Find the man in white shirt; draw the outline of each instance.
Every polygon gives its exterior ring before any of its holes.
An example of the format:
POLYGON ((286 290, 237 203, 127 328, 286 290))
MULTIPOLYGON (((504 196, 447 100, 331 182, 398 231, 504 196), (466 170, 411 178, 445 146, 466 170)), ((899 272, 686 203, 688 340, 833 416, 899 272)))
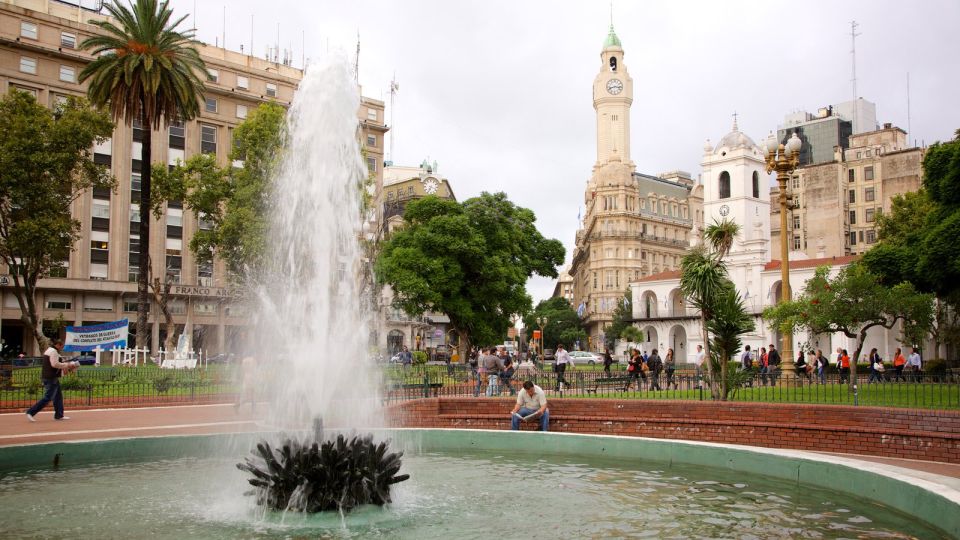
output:
POLYGON ((564 375, 566 369, 569 365, 572 369, 576 369, 571 357, 562 344, 558 344, 556 350, 555 357, 557 378, 555 390, 559 392, 561 383, 569 386, 569 382, 565 380, 564 375))
POLYGON ((541 431, 548 432, 549 418, 549 412, 547 408, 547 401, 545 393, 542 388, 534 384, 529 380, 524 382, 522 390, 518 393, 517 401, 511 413, 511 430, 518 430, 521 421, 535 420, 538 416, 540 420, 541 431))
POLYGON ((705 358, 705 353, 702 345, 698 344, 695 359, 696 372, 697 384, 697 388, 700 387, 703 376, 703 370, 705 358))
POLYGON ((63 341, 57 338, 44 353, 45 358, 41 372, 41 377, 44 388, 44 394, 26 413, 28 420, 32 422, 36 421, 35 416, 49 403, 53 400, 54 408, 54 420, 69 420, 64 414, 63 396, 60 384, 61 370, 71 370, 78 367, 79 363, 75 361, 67 362, 61 362, 59 353, 63 347, 63 341))
POLYGON ((916 347, 911 347, 912 351, 907 360, 907 368, 913 376, 916 382, 920 382, 921 378, 922 362, 921 357, 916 347))

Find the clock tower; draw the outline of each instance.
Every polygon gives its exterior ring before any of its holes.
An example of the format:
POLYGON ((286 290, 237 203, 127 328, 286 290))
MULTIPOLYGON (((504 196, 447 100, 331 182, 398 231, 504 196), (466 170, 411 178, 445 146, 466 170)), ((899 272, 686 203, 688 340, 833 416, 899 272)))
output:
POLYGON ((612 23, 601 53, 601 67, 593 85, 593 104, 596 111, 597 127, 597 160, 595 170, 613 160, 619 161, 631 167, 635 166, 630 159, 630 109, 633 99, 633 82, 623 61, 624 53, 612 23))

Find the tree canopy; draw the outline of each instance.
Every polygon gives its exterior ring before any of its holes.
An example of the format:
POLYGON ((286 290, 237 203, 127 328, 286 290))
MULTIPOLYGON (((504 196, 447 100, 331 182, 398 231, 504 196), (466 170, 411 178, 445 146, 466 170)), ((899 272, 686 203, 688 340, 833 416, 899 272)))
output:
POLYGON ((0 259, 9 267, 21 312, 21 319, 42 349, 47 344, 35 300, 36 284, 51 268, 68 260, 70 252, 79 239, 80 223, 72 217, 71 204, 83 192, 92 187, 113 187, 109 170, 94 163, 92 153, 94 143, 101 142, 111 135, 114 126, 108 116, 89 107, 85 99, 72 97, 52 110, 40 104, 28 93, 14 90, 0 100, 0 130, 4 135, 0 140, 0 259))
POLYGON ((532 338, 532 331, 541 329, 536 319, 546 318, 547 322, 543 329, 543 335, 542 339, 544 348, 555 348, 558 343, 563 343, 572 349, 574 344, 578 341, 585 343, 587 335, 581 320, 567 300, 561 297, 555 297, 539 302, 535 308, 523 318, 523 322, 528 340, 532 338))
POLYGON ((925 335, 931 324, 933 313, 933 298, 931 294, 919 293, 912 284, 905 282, 892 287, 883 286, 878 277, 861 264, 855 263, 844 268, 832 279, 829 274, 830 266, 818 267, 814 275, 805 285, 803 292, 793 301, 781 303, 763 310, 763 318, 770 322, 771 326, 785 331, 803 328, 811 335, 839 332, 850 338, 857 338, 857 349, 851 357, 854 361, 851 365, 855 377, 856 362, 860 357, 868 331, 875 327, 892 328, 901 320, 905 326, 903 341, 909 342, 925 335))
POLYGON ((612 314, 612 323, 605 328, 604 333, 606 342, 604 346, 612 350, 617 340, 621 338, 623 333, 627 328, 632 326, 633 315, 632 312, 632 294, 629 288, 617 304, 612 314))
POLYGON ((532 300, 525 288, 528 278, 535 274, 548 277, 557 277, 556 267, 563 262, 564 248, 558 240, 547 239, 536 229, 534 212, 510 202, 504 193, 485 193, 461 203, 432 196, 409 202, 404 211, 405 225, 384 243, 376 263, 376 273, 379 280, 391 286, 397 306, 412 314, 433 310, 444 313, 450 318, 452 327, 459 335, 462 349, 470 343, 491 343, 504 339, 512 315, 527 313, 531 308, 532 300))

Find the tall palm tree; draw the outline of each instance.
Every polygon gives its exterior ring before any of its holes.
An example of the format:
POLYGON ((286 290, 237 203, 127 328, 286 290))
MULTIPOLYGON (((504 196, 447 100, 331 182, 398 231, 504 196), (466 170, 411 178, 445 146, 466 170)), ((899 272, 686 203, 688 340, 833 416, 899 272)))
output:
POLYGON ((704 347, 704 353, 707 360, 708 380, 712 395, 716 400, 720 395, 716 387, 711 359, 711 347, 708 330, 708 323, 713 317, 713 305, 716 299, 722 292, 728 281, 724 264, 702 245, 694 248, 681 260, 681 269, 680 288, 690 304, 698 310, 700 314, 701 336, 704 347))
POLYGON ((680 288, 689 301, 700 313, 701 331, 711 393, 714 398, 724 399, 727 393, 727 363, 724 358, 720 363, 720 379, 722 387, 717 389, 712 359, 709 327, 715 316, 716 304, 733 285, 728 278, 723 258, 728 254, 737 235, 740 231, 740 226, 734 222, 725 219, 720 222, 715 221, 704 230, 705 245, 700 245, 689 252, 681 261, 681 273, 680 288))
POLYGON ((116 122, 122 121, 129 126, 139 120, 144 132, 141 154, 141 174, 138 276, 138 309, 136 333, 138 347, 147 345, 149 334, 147 326, 149 307, 148 277, 150 236, 152 131, 160 129, 162 123, 170 124, 178 120, 192 120, 200 111, 200 100, 205 89, 203 81, 207 71, 196 47, 193 30, 177 31, 186 16, 172 21, 172 12, 166 1, 136 0, 127 6, 116 3, 104 5, 113 19, 88 21, 104 32, 84 40, 80 47, 91 52, 96 58, 82 70, 79 77, 80 83, 89 80, 88 96, 95 105, 109 108, 116 122))

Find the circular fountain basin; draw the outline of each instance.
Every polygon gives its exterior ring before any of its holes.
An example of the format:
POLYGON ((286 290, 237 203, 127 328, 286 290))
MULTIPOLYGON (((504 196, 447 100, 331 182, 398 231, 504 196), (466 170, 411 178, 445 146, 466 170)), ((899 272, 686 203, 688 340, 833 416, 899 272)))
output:
POLYGON ((789 538, 802 537, 951 538, 960 534, 956 493, 933 493, 934 488, 887 471, 867 470, 868 464, 795 451, 770 451, 719 445, 621 437, 525 432, 403 429, 386 432, 404 452, 404 470, 412 479, 396 486, 391 506, 367 507, 349 514, 296 515, 259 511, 247 495, 246 474, 235 468, 257 438, 246 436, 192 436, 31 445, 0 449, 0 504, 4 509, 4 538, 63 537, 186 537, 219 538, 300 537, 479 538, 497 534, 503 537, 556 538, 654 536, 789 538))

